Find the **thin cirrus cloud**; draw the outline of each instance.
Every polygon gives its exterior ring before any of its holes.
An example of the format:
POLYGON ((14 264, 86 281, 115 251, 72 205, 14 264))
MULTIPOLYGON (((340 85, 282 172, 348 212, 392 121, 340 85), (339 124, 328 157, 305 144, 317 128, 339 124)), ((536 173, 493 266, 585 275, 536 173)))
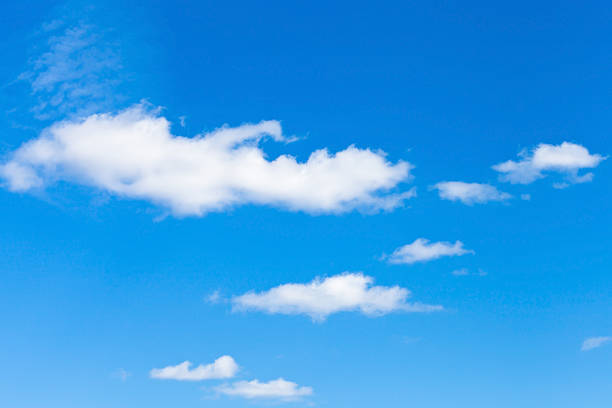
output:
POLYGON ((513 197, 508 193, 499 191, 496 187, 488 184, 474 183, 469 183, 457 181, 444 181, 436 184, 430 188, 437 190, 440 198, 452 201, 459 201, 467 205, 472 205, 476 203, 482 204, 492 201, 505 201, 513 197))
POLYGON ((239 367, 235 361, 231 356, 225 355, 218 358, 212 363, 191 368, 192 362, 186 361, 174 366, 169 366, 158 369, 152 369, 150 372, 150 377, 156 379, 187 381, 198 381, 214 379, 225 379, 234 377, 239 369, 239 367))
POLYGON ((229 384, 224 384, 216 387, 217 392, 225 395, 242 397, 248 399, 277 399, 287 401, 293 401, 313 394, 313 390, 311 387, 301 386, 293 382, 280 378, 267 382, 261 382, 257 380, 247 381, 240 381, 229 384))
POLYGON ((98 29, 93 24, 81 23, 66 27, 64 23, 56 20, 49 24, 44 24, 41 32, 47 35, 45 51, 33 59, 28 70, 20 75, 18 79, 29 83, 33 95, 38 100, 32 111, 38 119, 48 119, 58 114, 89 114, 101 109, 110 108, 119 95, 115 89, 121 81, 119 72, 122 66, 120 55, 114 50, 118 48, 103 31, 98 29))
POLYGON ((389 263, 396 264, 413 264, 419 262, 425 262, 448 256, 459 256, 467 254, 474 254, 474 250, 465 249, 463 244, 460 240, 454 243, 446 242, 431 242, 427 239, 423 238, 418 238, 413 242, 398 248, 389 256, 383 256, 389 263))
POLYGON ((599 154, 590 154, 586 147, 568 142, 564 142, 559 145, 541 144, 530 151, 524 150, 518 154, 522 160, 517 161, 510 160, 493 166, 494 170, 500 173, 500 180, 516 184, 528 184, 545 177, 547 172, 556 172, 565 176, 565 182, 553 184, 558 188, 563 188, 571 184, 590 182, 593 178, 593 172, 588 172, 579 176, 578 172, 583 169, 589 169, 597 167, 601 162, 607 158, 599 154))
POLYGON ((285 154, 269 161, 259 143, 266 136, 278 142, 286 141, 278 121, 266 121, 234 127, 223 127, 209 133, 190 138, 172 135, 168 121, 140 104, 116 114, 95 114, 81 120, 59 122, 47 129, 37 138, 26 143, 12 153, 8 161, 0 166, 0 175, 10 190, 20 192, 43 188, 58 180, 89 186, 126 198, 145 200, 164 207, 177 216, 201 216, 212 211, 221 211, 233 206, 249 204, 272 206, 309 213, 341 213, 356 209, 366 211, 390 210, 402 205, 403 201, 415 195, 414 189, 399 193, 389 192, 402 182, 410 181, 412 165, 405 161, 389 162, 383 152, 351 146, 334 154, 322 149, 314 151, 305 162, 299 162, 292 156, 285 154))
POLYGON ((602 346, 607 343, 612 341, 612 337, 607 336, 604 336, 600 337, 594 337, 585 339, 582 344, 581 349, 583 351, 588 351, 602 346))
POLYGON ((356 311, 368 316, 378 316, 400 311, 409 312, 429 312, 442 310, 442 306, 406 302, 411 294, 409 290, 396 286, 389 287, 381 286, 373 286, 373 278, 359 273, 346 273, 322 279, 318 278, 306 284, 294 283, 283 284, 263 292, 251 292, 232 298, 233 310, 238 311, 260 311, 272 314, 284 314, 288 315, 303 314, 310 317, 315 321, 324 321, 329 315, 340 312, 356 311))

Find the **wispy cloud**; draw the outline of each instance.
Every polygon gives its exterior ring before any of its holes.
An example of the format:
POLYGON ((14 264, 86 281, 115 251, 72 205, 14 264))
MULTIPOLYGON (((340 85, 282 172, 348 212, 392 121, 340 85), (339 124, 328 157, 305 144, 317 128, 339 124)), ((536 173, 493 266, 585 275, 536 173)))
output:
POLYGON ((0 166, 0 174, 11 191, 26 191, 43 187, 58 180, 87 185, 127 198, 147 200, 168 209, 177 216, 200 216, 212 211, 221 211, 233 206, 247 204, 267 205, 311 213, 341 213, 356 209, 366 211, 391 210, 415 194, 413 189, 402 193, 390 193, 399 183, 411 180, 411 165, 403 161, 390 163, 383 152, 351 146, 334 154, 323 149, 312 152, 307 161, 299 162, 291 155, 281 155, 270 161, 259 144, 265 136, 277 141, 285 141, 279 121, 267 121, 230 128, 226 126, 209 133, 190 138, 171 135, 169 122, 140 104, 115 115, 110 114, 92 115, 85 119, 59 122, 44 131, 40 136, 14 151, 8 162, 0 166))
POLYGON ((581 350, 584 351, 588 351, 602 346, 607 343, 612 341, 612 337, 591 337, 593 338, 588 338, 582 343, 581 350))
POLYGON ((459 256, 467 254, 474 254, 473 250, 464 249, 462 241, 456 241, 455 243, 445 242, 431 242, 427 239, 423 238, 418 238, 413 243, 405 245, 395 250, 391 255, 382 257, 392 264, 411 264, 419 262, 425 262, 448 256, 459 256))
POLYGON ((439 197, 446 200, 455 201, 460 201, 467 205, 472 205, 476 203, 486 203, 492 201, 505 201, 513 197, 512 195, 500 191, 495 187, 489 184, 471 183, 456 181, 447 181, 443 182, 439 182, 430 188, 438 190, 439 197))
POLYGON ((288 401, 296 400, 313 394, 313 390, 311 387, 301 386, 293 382, 284 380, 283 378, 279 378, 268 382, 261 382, 257 380, 247 381, 240 381, 229 384, 225 384, 217 387, 216 390, 220 393, 225 395, 242 397, 248 399, 276 399, 288 401))
POLYGON ((132 375, 128 371, 122 368, 119 368, 119 369, 112 373, 112 377, 120 380, 123 382, 127 381, 127 379, 132 375))
POLYGON ((275 314, 306 314, 316 321, 324 321, 330 314, 349 311, 357 311, 369 316, 377 316, 399 311, 410 312, 428 312, 442 310, 441 306, 406 302, 410 295, 410 290, 396 286, 389 287, 381 286, 373 286, 374 278, 358 273, 346 273, 322 279, 318 278, 306 284, 290 283, 281 285, 260 293, 252 292, 239 296, 234 297, 232 301, 234 310, 255 310, 275 314))
POLYGON ((192 363, 187 361, 174 366, 169 366, 159 369, 152 369, 150 372, 150 377, 156 379, 166 379, 184 381, 199 381, 213 379, 222 379, 231 378, 235 375, 239 368, 235 361, 231 356, 226 355, 220 357, 213 362, 207 365, 200 365, 191 369, 192 363))
POLYGON ((594 168, 607 158, 599 154, 590 154, 587 148, 580 145, 568 142, 564 142, 559 145, 541 144, 531 151, 524 150, 519 154, 521 161, 514 161, 510 160, 493 166, 493 169, 501 173, 500 179, 511 183, 528 184, 544 177, 546 172, 555 172, 563 174, 565 178, 564 183, 555 183, 556 188, 563 188, 572 184, 592 181, 593 173, 589 172, 582 175, 577 174, 581 169, 594 168))
POLYGON ((475 276, 485 276, 488 274, 484 270, 480 269, 479 268, 477 272, 472 272, 470 271, 466 268, 462 268, 460 269, 454 270, 450 273, 455 276, 466 276, 470 275, 475 276))
POLYGON ((32 93, 37 97, 37 103, 32 110, 39 119, 48 119, 59 114, 64 115, 76 114, 80 115, 89 114, 102 109, 108 109, 118 96, 115 89, 120 80, 121 59, 117 51, 118 46, 104 37, 103 32, 93 25, 82 23, 66 27, 62 21, 56 20, 42 26, 44 34, 49 36, 46 40, 46 51, 31 60, 30 68, 19 76, 20 80, 26 81, 30 84, 32 93))

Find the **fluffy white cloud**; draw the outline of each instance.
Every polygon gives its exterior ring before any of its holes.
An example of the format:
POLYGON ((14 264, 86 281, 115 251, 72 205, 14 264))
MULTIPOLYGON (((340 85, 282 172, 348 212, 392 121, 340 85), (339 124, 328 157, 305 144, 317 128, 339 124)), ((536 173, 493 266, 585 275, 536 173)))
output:
POLYGON ((285 141, 279 121, 268 121, 231 128, 223 127, 210 133, 190 138, 171 135, 166 119, 138 105, 115 115, 108 114, 92 115, 81 121, 66 121, 57 123, 44 131, 39 137, 25 144, 14 152, 9 161, 0 167, 0 177, 4 178, 10 191, 25 191, 40 187, 59 179, 95 187, 123 197, 147 200, 170 209, 176 216, 201 215, 211 211, 220 211, 230 206, 250 203, 274 206, 311 213, 336 213, 359 209, 368 211, 393 209, 415 194, 414 190, 390 195, 389 190, 410 179, 411 164, 401 161, 394 164, 387 161, 383 152, 351 146, 332 155, 325 149, 314 151, 304 163, 289 155, 281 155, 270 161, 260 146, 261 139, 266 135, 277 141, 285 141))
POLYGON ((504 201, 513 197, 511 195, 505 192, 501 192, 495 187, 489 184, 471 183, 456 181, 446 181, 435 184, 432 188, 437 190, 440 198, 452 201, 460 201, 467 205, 471 205, 475 203, 485 203, 491 201, 504 201))
POLYGON ((413 243, 405 245, 395 250, 390 256, 386 257, 390 263, 397 264, 412 264, 418 262, 424 262, 436 259, 445 256, 459 256, 467 254, 473 254, 475 251, 464 249, 462 241, 457 241, 453 244, 449 242, 440 242, 430 243, 426 238, 418 238, 413 243))
POLYGON ((357 311, 370 316, 382 315, 396 311, 417 312, 425 312, 442 310, 441 306, 412 303, 406 303, 410 295, 410 290, 396 286, 391 287, 373 286, 373 278, 359 273, 345 273, 323 279, 317 278, 311 282, 304 284, 291 283, 281 285, 260 293, 250 292, 232 299, 234 310, 257 310, 269 313, 288 314, 305 314, 318 321, 324 320, 331 314, 344 311, 357 311))
POLYGON ((561 145, 540 144, 530 152, 525 150, 520 153, 521 161, 514 161, 510 160, 493 166, 493 169, 501 173, 501 180, 513 183, 528 184, 538 179, 545 177, 544 172, 549 171, 565 174, 566 183, 557 183, 557 186, 565 186, 569 183, 580 183, 592 181, 593 173, 578 175, 579 170, 587 168, 594 168, 607 158, 599 154, 590 154, 586 148, 580 145, 564 141, 561 145))
POLYGON ((193 363, 186 361, 175 366, 169 366, 159 369, 152 369, 149 377, 157 379, 168 379, 186 381, 198 381, 212 379, 220 379, 231 378, 235 375, 239 368, 235 361, 231 356, 226 355, 220 357, 210 364, 206 365, 200 365, 190 370, 193 363))
POLYGON ((594 349, 599 347, 611 341, 612 341, 612 337, 594 337, 584 340, 584 341, 581 348, 582 351, 586 351, 594 349))
POLYGON ((281 378, 267 382, 259 382, 258 380, 246 381, 240 381, 229 384, 221 385, 215 389, 222 394, 233 396, 237 396, 249 399, 253 399, 257 398, 266 399, 295 400, 305 396, 313 395, 313 390, 311 387, 301 386, 295 383, 281 378))

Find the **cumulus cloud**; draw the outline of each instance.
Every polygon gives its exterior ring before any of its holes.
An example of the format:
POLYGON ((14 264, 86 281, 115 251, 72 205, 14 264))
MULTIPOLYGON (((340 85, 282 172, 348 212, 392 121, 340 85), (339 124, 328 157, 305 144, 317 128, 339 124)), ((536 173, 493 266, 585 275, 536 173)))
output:
POLYGON ((214 362, 207 365, 200 365, 194 368, 190 368, 193 363, 186 361, 175 366, 169 366, 159 369, 152 369, 149 377, 157 379, 167 379, 185 381, 197 381, 213 379, 222 379, 231 378, 235 375, 239 368, 232 356, 224 355, 215 360, 214 362))
POLYGON ((583 343, 581 349, 583 351, 588 351, 599 347, 611 341, 612 341, 612 337, 593 337, 591 338, 587 338, 583 343))
POLYGON ((501 192, 495 187, 489 184, 471 183, 456 181, 446 181, 435 184, 432 188, 438 190, 439 197, 446 200, 455 201, 460 201, 465 204, 472 205, 475 203, 485 203, 491 201, 504 201, 513 197, 511 195, 505 192, 501 192))
POLYGON ((441 306, 406 302, 411 295, 409 290, 396 286, 389 287, 381 286, 373 286, 374 278, 358 273, 345 273, 323 279, 317 278, 307 284, 291 283, 281 285, 260 293, 252 292, 232 298, 233 310, 255 310, 275 314, 305 314, 317 321, 324 321, 330 314, 346 311, 357 311, 369 316, 378 316, 397 311, 414 312, 426 312, 442 310, 441 306))
POLYGON ((11 191, 26 191, 42 187, 59 180, 91 186, 122 197, 146 200, 167 208, 177 216, 200 215, 242 204, 268 205, 311 213, 339 213, 357 209, 366 211, 389 210, 401 205, 404 200, 415 195, 414 190, 401 193, 389 193, 400 183, 411 179, 409 162, 400 161, 394 164, 388 161, 383 152, 351 146, 332 155, 325 149, 313 151, 305 162, 299 162, 292 156, 284 154, 270 160, 260 146, 262 138, 268 137, 276 141, 285 141, 279 121, 268 121, 231 128, 223 127, 209 133, 190 138, 171 135, 169 121, 139 104, 117 114, 97 114, 78 121, 63 121, 48 128, 37 138, 21 146, 0 169, 0 174, 11 191))
POLYGON ((594 168, 607 158, 599 154, 590 154, 586 148, 580 145, 568 142, 564 142, 559 145, 540 144, 530 152, 525 150, 518 154, 522 159, 518 161, 509 160, 493 166, 493 169, 501 173, 500 179, 514 184, 528 184, 546 176, 544 172, 556 172, 564 175, 566 181, 562 183, 555 183, 557 188, 564 188, 570 184, 590 182, 594 174, 590 172, 581 175, 577 173, 582 169, 594 168))
POLYGON ((289 401, 299 399, 303 397, 313 395, 313 390, 311 387, 301 386, 293 382, 285 380, 281 378, 267 382, 261 382, 257 380, 247 381, 240 381, 229 384, 221 385, 215 389, 222 394, 233 396, 237 396, 249 399, 277 399, 289 401))
POLYGON ((425 262, 447 256, 459 256, 467 254, 474 254, 473 250, 464 249, 462 241, 457 241, 453 244, 449 242, 438 242, 430 243, 429 239, 421 238, 417 238, 413 243, 405 245, 395 250, 392 254, 385 258, 391 263, 396 264, 412 264, 418 262, 425 262))

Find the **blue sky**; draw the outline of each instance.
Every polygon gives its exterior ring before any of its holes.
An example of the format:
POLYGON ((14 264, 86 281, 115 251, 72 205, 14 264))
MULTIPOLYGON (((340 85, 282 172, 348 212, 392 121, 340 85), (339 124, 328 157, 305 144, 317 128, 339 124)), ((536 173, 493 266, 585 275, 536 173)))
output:
POLYGON ((516 2, 502 6, 488 2, 368 3, 266 2, 15 2, 1 7, 0 119, 0 328, 0 403, 13 407, 241 407, 245 406, 396 407, 609 407, 612 402, 611 252, 610 116, 612 81, 610 8, 605 2, 516 2))

